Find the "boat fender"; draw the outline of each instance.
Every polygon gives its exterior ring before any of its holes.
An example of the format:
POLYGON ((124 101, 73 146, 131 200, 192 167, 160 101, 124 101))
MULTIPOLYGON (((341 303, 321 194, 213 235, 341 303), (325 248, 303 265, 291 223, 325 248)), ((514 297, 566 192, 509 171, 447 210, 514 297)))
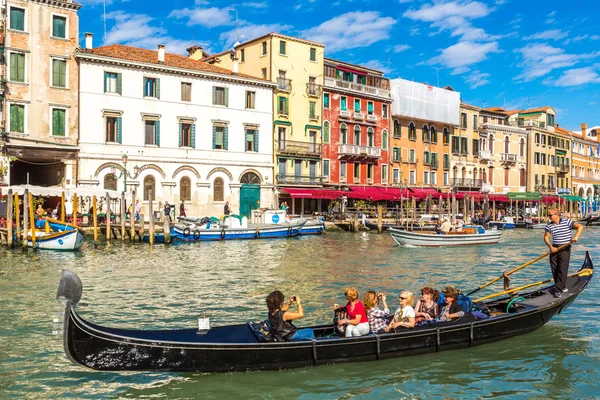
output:
POLYGON ((194 240, 198 240, 200 237, 200 232, 199 230, 195 230, 193 234, 194 240))
POLYGON ((220 235, 221 239, 225 239, 225 232, 224 227, 221 231, 220 235))
POLYGON ((185 227, 183 230, 183 235, 184 237, 188 237, 190 234, 190 229, 189 227, 185 227))

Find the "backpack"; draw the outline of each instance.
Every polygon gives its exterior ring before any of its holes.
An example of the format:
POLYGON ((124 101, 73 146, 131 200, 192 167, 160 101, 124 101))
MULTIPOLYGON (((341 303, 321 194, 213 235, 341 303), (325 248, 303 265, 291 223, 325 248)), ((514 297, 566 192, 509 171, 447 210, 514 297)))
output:
POLYGON ((248 322, 248 325, 259 342, 272 342, 274 338, 270 331, 270 326, 267 319, 259 322, 248 322))

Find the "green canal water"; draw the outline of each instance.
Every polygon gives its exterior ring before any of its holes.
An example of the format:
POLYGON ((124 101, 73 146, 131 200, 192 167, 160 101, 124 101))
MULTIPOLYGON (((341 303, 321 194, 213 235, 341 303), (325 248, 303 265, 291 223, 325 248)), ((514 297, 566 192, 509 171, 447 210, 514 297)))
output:
MULTIPOLYGON (((67 267, 79 274, 85 286, 79 312, 90 321, 103 325, 144 329, 194 327, 198 317, 205 313, 214 325, 262 320, 266 315, 264 299, 271 290, 280 289, 287 295, 300 295, 306 311, 305 325, 331 321, 330 305, 343 302, 343 287, 356 286, 362 295, 368 288, 389 293, 390 307, 395 308, 400 290, 416 291, 425 284, 440 288, 451 283, 467 291, 546 251, 542 239, 543 231, 506 231, 500 245, 440 249, 398 248, 388 235, 338 233, 287 240, 223 242, 167 247, 159 245, 151 251, 147 246, 114 244, 96 249, 86 243, 79 253, 31 252, 27 254, 0 248, 0 398, 97 398, 226 399, 247 398, 290 399, 461 398, 543 399, 548 398, 600 398, 600 310, 598 303, 600 284, 597 278, 569 309, 539 330, 523 336, 468 349, 381 361, 332 365, 284 371, 219 374, 176 373, 119 373, 97 372, 72 365, 63 354, 61 337, 52 335, 52 320, 56 305, 55 297, 60 271, 67 267)), ((600 266, 600 230, 590 227, 573 250, 571 272, 580 266, 586 249, 600 266)), ((513 275, 513 286, 549 277, 549 263, 546 259, 513 275)))

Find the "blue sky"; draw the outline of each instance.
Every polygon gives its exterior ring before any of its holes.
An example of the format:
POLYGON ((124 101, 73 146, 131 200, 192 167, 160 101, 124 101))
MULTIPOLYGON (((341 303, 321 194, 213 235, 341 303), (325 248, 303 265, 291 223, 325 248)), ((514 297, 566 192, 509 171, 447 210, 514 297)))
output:
POLYGON ((557 123, 568 129, 578 130, 582 121, 592 125, 600 124, 600 18, 600 1, 519 0, 472 1, 368 0, 299 0, 277 1, 267 0, 231 1, 177 0, 170 2, 151 0, 106 0, 106 36, 104 40, 103 0, 80 0, 85 5, 80 11, 80 34, 91 31, 95 34, 94 45, 118 43, 154 49, 160 43, 165 44, 168 52, 185 53, 185 47, 198 43, 209 52, 219 52, 229 48, 243 34, 242 42, 273 31, 326 43, 326 56, 379 69, 392 79, 398 77, 441 86, 449 85, 461 93, 463 101, 478 106, 503 106, 514 109, 551 105, 558 111, 557 123))

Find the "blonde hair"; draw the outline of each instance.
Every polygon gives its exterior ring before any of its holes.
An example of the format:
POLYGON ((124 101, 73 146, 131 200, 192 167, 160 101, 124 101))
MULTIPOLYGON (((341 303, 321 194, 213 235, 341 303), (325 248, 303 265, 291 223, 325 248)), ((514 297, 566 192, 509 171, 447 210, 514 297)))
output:
POLYGON ((377 304, 377 293, 374 291, 367 291, 363 299, 363 303, 366 310, 368 310, 371 308, 375 307, 377 304))
POLYGON ((409 291, 404 291, 400 293, 401 298, 402 297, 405 297, 406 299, 407 305, 411 306, 412 308, 414 305, 414 295, 409 291))
POLYGON ((353 287, 349 287, 351 288, 346 288, 345 293, 345 295, 349 301, 354 301, 358 299, 359 295, 357 289, 353 287))

